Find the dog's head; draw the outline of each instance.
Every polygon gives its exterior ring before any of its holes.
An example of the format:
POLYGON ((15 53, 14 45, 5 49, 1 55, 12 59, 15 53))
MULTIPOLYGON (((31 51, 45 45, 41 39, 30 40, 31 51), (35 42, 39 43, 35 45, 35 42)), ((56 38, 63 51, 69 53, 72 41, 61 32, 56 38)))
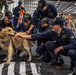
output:
POLYGON ((14 36, 15 32, 14 31, 11 27, 5 27, 7 28, 3 28, 1 32, 2 36, 14 36))
POLYGON ((7 28, 3 28, 0 33, 0 41, 3 40, 1 41, 6 41, 10 39, 11 36, 14 36, 15 32, 14 31, 11 27, 5 27, 7 28))

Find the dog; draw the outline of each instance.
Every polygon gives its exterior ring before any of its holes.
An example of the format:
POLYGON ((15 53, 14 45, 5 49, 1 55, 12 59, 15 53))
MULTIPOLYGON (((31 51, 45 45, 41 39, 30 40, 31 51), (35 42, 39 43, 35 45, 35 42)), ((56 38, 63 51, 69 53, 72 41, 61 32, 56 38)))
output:
MULTIPOLYGON (((7 62, 4 63, 9 64, 10 64, 10 62, 12 58, 12 56, 14 52, 14 46, 16 49, 25 50, 26 50, 29 56, 29 59, 26 61, 31 61, 32 57, 30 50, 31 45, 33 45, 33 42, 30 40, 24 39, 16 40, 14 37, 15 33, 13 29, 10 27, 6 27, 5 29, 4 27, 0 33, 0 44, 1 48, 5 49, 6 51, 7 49, 7 58, 3 59, 7 62)), ((17 32, 17 34, 26 35, 27 35, 26 32, 17 32)))

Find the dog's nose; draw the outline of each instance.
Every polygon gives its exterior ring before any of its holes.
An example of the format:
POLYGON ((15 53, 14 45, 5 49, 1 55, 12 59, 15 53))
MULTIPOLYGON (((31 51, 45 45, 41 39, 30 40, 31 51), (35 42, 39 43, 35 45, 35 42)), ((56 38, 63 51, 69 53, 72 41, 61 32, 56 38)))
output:
POLYGON ((14 35, 15 34, 18 32, 14 31, 14 35))

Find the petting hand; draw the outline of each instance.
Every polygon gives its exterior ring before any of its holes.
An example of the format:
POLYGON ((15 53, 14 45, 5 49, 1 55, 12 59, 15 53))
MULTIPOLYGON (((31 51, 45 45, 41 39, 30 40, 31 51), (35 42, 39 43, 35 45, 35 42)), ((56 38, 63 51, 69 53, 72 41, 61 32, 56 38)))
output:
POLYGON ((26 31, 27 34, 31 34, 30 33, 29 29, 28 31, 26 31))
POLYGON ((54 50, 55 55, 57 55, 57 53, 61 51, 62 49, 63 51, 63 47, 61 46, 57 48, 54 50))
POLYGON ((42 41, 41 45, 44 46, 45 45, 42 41))
POLYGON ((16 33, 14 38, 17 40, 18 40, 22 39, 21 35, 18 33, 16 33))
POLYGON ((15 36, 14 38, 17 40, 21 40, 23 38, 15 36))
POLYGON ((31 35, 26 35, 25 33, 25 35, 17 33, 15 36, 16 39, 32 39, 31 35))

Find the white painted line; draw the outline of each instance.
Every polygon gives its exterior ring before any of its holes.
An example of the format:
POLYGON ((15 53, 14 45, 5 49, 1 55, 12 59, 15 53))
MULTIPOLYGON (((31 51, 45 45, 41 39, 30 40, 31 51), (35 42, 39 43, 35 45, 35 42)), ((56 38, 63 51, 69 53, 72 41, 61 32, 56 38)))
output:
POLYGON ((19 74, 22 75, 26 75, 26 73, 25 62, 20 62, 20 67, 19 74))
POLYGON ((15 62, 11 62, 8 68, 8 75, 12 75, 10 74, 14 75, 14 70, 15 62))
POLYGON ((74 73, 71 73, 67 75, 72 75, 74 73))
POLYGON ((3 63, 1 64, 0 65, 0 75, 2 75, 2 68, 4 67, 4 63, 3 63))
POLYGON ((38 74, 37 69, 35 63, 30 63, 32 72, 33 75, 41 75, 39 74, 38 74))

